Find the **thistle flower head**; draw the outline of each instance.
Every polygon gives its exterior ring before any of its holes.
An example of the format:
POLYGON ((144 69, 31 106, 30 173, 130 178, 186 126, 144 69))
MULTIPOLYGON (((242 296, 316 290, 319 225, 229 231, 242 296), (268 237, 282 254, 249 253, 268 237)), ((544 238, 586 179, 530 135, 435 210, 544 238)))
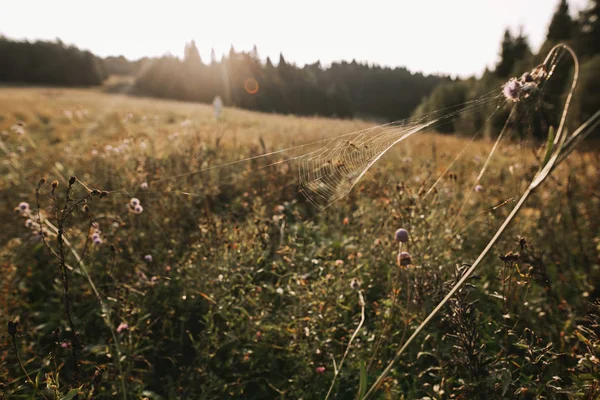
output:
POLYGON ((515 102, 519 101, 520 96, 521 92, 521 85, 519 81, 515 78, 511 78, 503 87, 503 95, 509 100, 515 102))
POLYGON ((398 242, 406 243, 409 239, 409 234, 407 230, 403 228, 399 228, 395 233, 395 240, 398 242))
POLYGON ((18 208, 21 212, 25 212, 29 210, 29 204, 26 202, 21 202, 18 207, 18 208))
POLYGON ((485 189, 484 188, 483 186, 478 184, 478 185, 475 186, 474 189, 475 192, 481 192, 485 189))
POLYGON ((103 242, 101 238, 99 237, 95 237, 97 238, 93 239, 93 243, 98 246, 102 244, 103 242))
POLYGON ((133 208, 134 213, 137 214, 141 214, 143 211, 143 207, 139 204, 137 205, 133 208))
POLYGON ((135 198, 132 198, 129 203, 131 207, 137 207, 135 206, 140 205, 140 203, 139 199, 135 198))
POLYGON ((140 188, 143 190, 147 190, 148 188, 148 184, 147 182, 143 182, 140 184, 140 188))

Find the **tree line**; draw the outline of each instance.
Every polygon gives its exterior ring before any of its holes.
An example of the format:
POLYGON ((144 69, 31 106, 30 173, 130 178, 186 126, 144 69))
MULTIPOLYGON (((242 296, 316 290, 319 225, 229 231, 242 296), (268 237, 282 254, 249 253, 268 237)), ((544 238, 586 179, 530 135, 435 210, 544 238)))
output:
POLYGON ((204 63, 194 42, 186 45, 183 59, 171 56, 165 56, 147 65, 140 72, 135 86, 143 93, 154 96, 209 103, 217 95, 221 96, 226 105, 259 111, 301 115, 316 115, 345 117, 366 116, 390 120, 408 117, 423 98, 442 82, 450 82, 449 78, 437 76, 425 76, 419 73, 414 74, 403 68, 387 68, 353 61, 335 63, 324 69, 319 62, 300 67, 286 61, 281 53, 276 66, 268 57, 263 64, 255 46, 251 52, 237 52, 233 48, 218 61, 213 50, 211 59, 208 63, 204 63))
POLYGON ((63 86, 93 86, 102 84, 107 76, 103 61, 88 51, 83 51, 73 46, 67 46, 59 40, 53 41, 14 41, 0 35, 0 82, 14 83, 49 84, 63 86))

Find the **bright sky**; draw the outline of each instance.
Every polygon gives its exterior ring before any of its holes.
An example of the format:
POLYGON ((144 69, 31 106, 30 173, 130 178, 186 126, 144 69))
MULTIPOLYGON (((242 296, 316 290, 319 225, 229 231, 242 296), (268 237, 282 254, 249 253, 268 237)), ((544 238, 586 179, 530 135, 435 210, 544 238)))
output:
MULTIPOLYGON (((516 33, 521 25, 534 50, 538 49, 545 37, 550 20, 559 0, 304 0, 300 1, 272 0, 220 0, 170 1, 106 0, 95 2, 80 0, 0 0, 0 33, 16 39, 55 39, 87 49, 101 56, 122 54, 131 59, 168 53, 181 56, 186 42, 194 38, 205 62, 210 59, 210 50, 214 47, 218 56, 227 53, 232 43, 236 50, 250 50, 255 43, 262 59, 270 56, 276 64, 281 51, 287 60, 301 65, 319 60, 325 65, 337 60, 360 60, 391 66, 405 66, 412 71, 435 72, 464 76, 482 73, 485 67, 496 64, 504 28, 509 27, 516 33)), ((572 14, 586 6, 588 0, 569 0, 572 14)))

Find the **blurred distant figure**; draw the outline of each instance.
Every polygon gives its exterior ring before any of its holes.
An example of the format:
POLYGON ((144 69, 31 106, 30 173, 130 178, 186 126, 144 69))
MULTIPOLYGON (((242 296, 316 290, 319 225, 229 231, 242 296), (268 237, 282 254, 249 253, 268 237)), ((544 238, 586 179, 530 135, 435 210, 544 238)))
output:
POLYGON ((222 99, 218 94, 214 99, 212 105, 213 105, 213 109, 215 120, 219 120, 222 111, 223 105, 222 99))

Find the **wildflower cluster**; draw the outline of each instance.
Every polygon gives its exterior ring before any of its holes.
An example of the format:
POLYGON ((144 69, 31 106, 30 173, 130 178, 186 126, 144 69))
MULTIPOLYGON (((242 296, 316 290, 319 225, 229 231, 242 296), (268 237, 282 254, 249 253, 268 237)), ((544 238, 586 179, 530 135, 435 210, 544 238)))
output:
POLYGON ((522 75, 519 79, 515 78, 511 78, 503 87, 503 95, 509 100, 515 102, 525 99, 536 93, 543 79, 547 77, 546 69, 542 66, 538 66, 531 73, 527 72, 522 75))
POLYGON ((94 223, 91 233, 90 237, 95 246, 100 246, 103 242, 103 241, 101 237, 101 232, 96 223, 94 223))
POLYGON ((136 214, 140 214, 143 212, 143 208, 139 199, 135 198, 132 198, 129 203, 129 208, 132 213, 136 214))

